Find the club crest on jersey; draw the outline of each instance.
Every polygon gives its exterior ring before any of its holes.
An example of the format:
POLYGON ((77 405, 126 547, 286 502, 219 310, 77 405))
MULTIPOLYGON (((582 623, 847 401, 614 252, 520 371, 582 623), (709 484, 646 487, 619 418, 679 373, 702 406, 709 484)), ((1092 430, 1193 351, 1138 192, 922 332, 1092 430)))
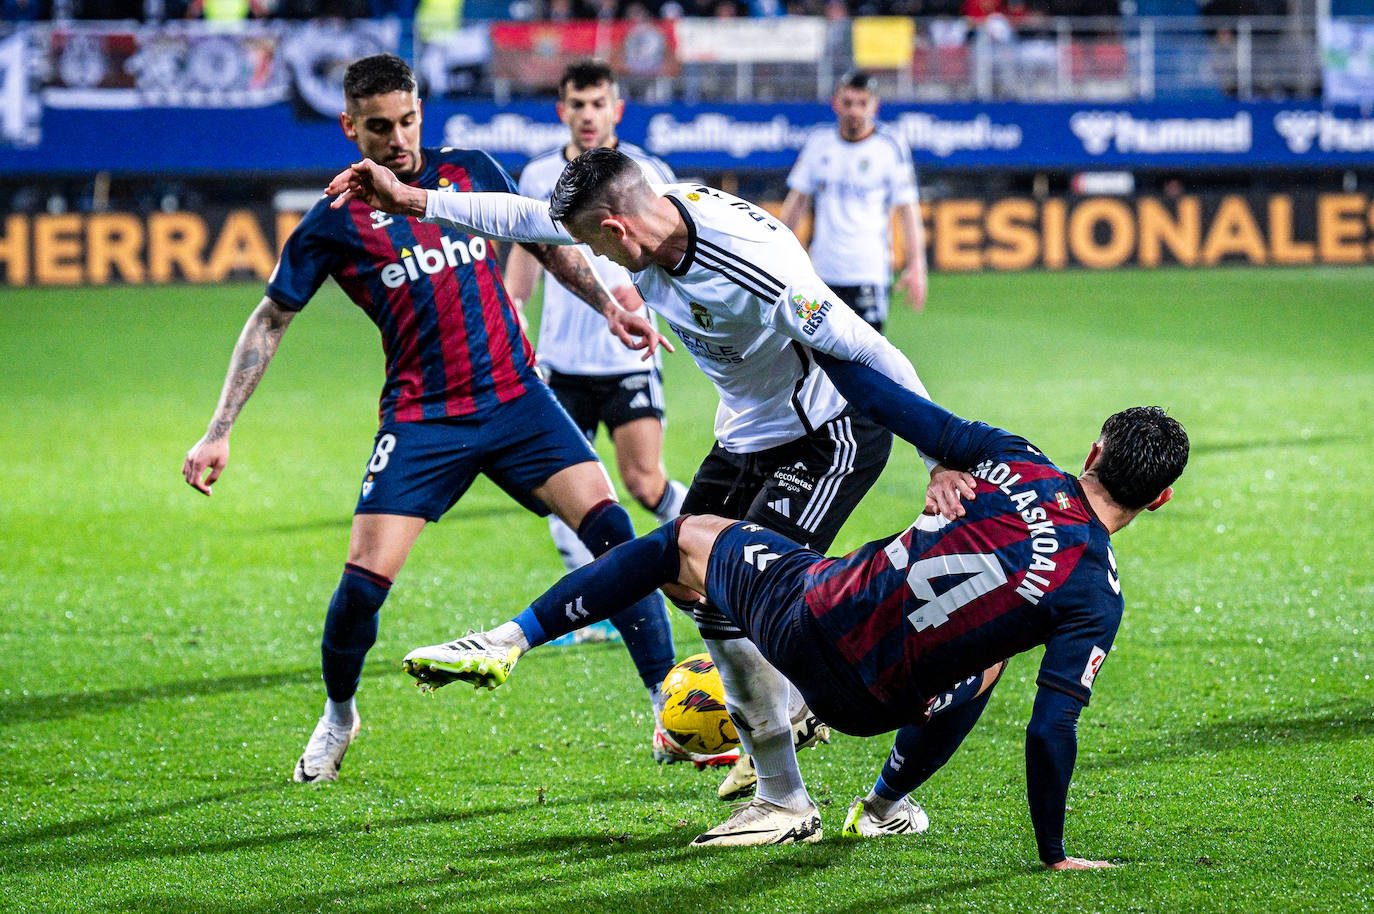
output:
POLYGON ((368 474, 362 485, 361 495, 363 499, 368 498, 372 491, 375 485, 373 474, 368 474))
POLYGON ((380 275, 383 285, 390 289, 400 288, 407 280, 414 282, 422 275, 433 275, 446 267, 451 268, 486 259, 488 251, 486 239, 477 235, 466 241, 441 235, 439 248, 427 248, 418 244, 411 248, 402 248, 399 252, 400 260, 381 267, 380 275))
POLYGON ((820 326, 831 307, 830 301, 809 300, 799 293, 792 296, 791 302, 798 318, 804 320, 803 331, 806 335, 813 335, 820 326))
POLYGON ((371 228, 374 230, 380 230, 392 224, 395 221, 392 215, 380 210, 374 210, 369 214, 372 221, 371 228))
POLYGON ((700 194, 695 192, 690 192, 686 194, 687 199, 696 202, 701 199, 700 194))
POLYGON ((714 319, 704 306, 691 302, 690 307, 691 314, 695 323, 703 329, 709 331, 713 329, 714 325, 714 319))

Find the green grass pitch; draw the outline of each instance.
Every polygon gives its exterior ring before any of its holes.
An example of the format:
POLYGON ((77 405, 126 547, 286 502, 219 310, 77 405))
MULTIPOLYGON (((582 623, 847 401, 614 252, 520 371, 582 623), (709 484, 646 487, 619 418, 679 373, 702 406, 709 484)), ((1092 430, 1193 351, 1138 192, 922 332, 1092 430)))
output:
MULTIPOLYGON (((686 842, 725 815, 711 773, 650 763, 648 704, 619 645, 546 650, 528 656, 504 689, 479 695, 456 685, 422 698, 398 666, 408 648, 509 618, 561 571, 543 525, 484 481, 421 540, 387 604, 359 697, 364 726, 336 785, 292 785, 290 770, 322 706, 317 647, 325 607, 343 562, 349 518, 373 432, 382 361, 375 330, 332 286, 298 319, 235 433, 230 467, 208 501, 181 482, 179 464, 207 421, 237 330, 260 294, 258 286, 4 292, 0 332, 0 911, 236 912, 593 911, 1359 911, 1374 905, 1374 523, 1369 492, 1374 450, 1374 270, 1252 270, 935 276, 927 314, 896 313, 891 332, 937 398, 954 410, 1023 432, 1066 468, 1077 468, 1104 415, 1137 402, 1164 404, 1190 429, 1194 455, 1173 503, 1115 538, 1128 603, 1124 626, 1083 719, 1066 835, 1069 852, 1124 863, 1110 872, 1051 874, 1037 868, 1025 800, 1022 745, 1038 657, 1017 657, 967 744, 919 794, 933 821, 928 835, 855 844, 838 838, 845 805, 871 784, 890 742, 841 737, 801 758, 827 834, 819 846, 691 851, 686 842)), ((687 480, 709 445, 714 396, 682 353, 667 359, 669 470, 687 480)), ((918 504, 925 474, 904 445, 836 545, 847 549, 904 527, 918 504)), ((700 648, 685 620, 674 620, 680 657, 700 648)))

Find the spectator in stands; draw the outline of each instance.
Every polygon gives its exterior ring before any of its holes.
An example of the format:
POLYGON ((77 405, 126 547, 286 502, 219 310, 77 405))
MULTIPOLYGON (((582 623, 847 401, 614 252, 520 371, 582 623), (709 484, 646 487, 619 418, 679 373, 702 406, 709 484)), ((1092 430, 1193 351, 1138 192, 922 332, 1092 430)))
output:
POLYGON ((1003 14, 1005 7, 1003 0, 964 0, 962 8, 962 15, 971 25, 978 26, 984 24, 990 17, 1003 14))

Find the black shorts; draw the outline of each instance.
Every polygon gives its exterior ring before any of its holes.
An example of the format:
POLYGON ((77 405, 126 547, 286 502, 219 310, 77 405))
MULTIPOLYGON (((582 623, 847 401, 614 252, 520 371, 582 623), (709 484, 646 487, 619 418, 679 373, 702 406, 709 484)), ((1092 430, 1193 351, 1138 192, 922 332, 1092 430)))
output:
MULTIPOLYGON (((817 552, 827 551, 855 507, 881 475, 891 451, 893 436, 887 429, 847 408, 844 413, 799 439, 756 453, 734 454, 716 444, 698 469, 684 500, 682 514, 708 514, 755 522, 817 552)), ((739 629, 710 606, 698 606, 693 612, 704 638, 739 638, 739 629)))
POLYGON ((739 523, 721 532, 712 549, 706 573, 707 597, 713 606, 757 645, 764 657, 800 690, 810 710, 826 723, 850 735, 868 736, 925 721, 925 704, 915 705, 906 714, 885 706, 868 691, 859 675, 821 631, 806 603, 807 571, 825 557, 755 523, 739 523))
POLYGON ((888 313, 888 290, 884 285, 873 285, 843 286, 829 286, 839 298, 867 323, 882 334, 888 313))
POLYGON ((618 375, 579 375, 550 371, 546 382, 588 440, 594 439, 599 425, 605 425, 608 432, 613 432, 620 426, 637 419, 649 417, 662 421, 664 415, 662 381, 657 369, 618 375))

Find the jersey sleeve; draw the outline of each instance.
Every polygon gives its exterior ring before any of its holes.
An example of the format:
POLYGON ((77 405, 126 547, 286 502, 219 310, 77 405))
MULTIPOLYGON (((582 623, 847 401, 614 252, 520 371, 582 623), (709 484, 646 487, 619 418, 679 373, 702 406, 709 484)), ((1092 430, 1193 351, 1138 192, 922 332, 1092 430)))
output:
POLYGON ((912 157, 908 144, 894 131, 887 134, 893 143, 897 160, 889 176, 889 197, 892 207, 918 202, 919 197, 912 157))
POLYGON ((814 196, 816 188, 816 180, 812 163, 814 156, 814 135, 805 142, 797 159, 788 175, 786 183, 789 189, 798 191, 809 196, 814 196))
POLYGON ((267 284, 266 295, 286 309, 301 311, 338 264, 339 249, 328 233, 327 217, 321 208, 326 206, 321 201, 306 215, 289 236, 267 284))
POLYGON ((1086 593, 1076 599, 1072 590, 1060 593, 1060 599, 1073 600, 1073 605, 1064 611, 1056 631, 1047 643, 1036 684, 1066 694, 1085 705, 1089 703, 1092 687, 1103 662, 1111 649, 1121 620, 1123 604, 1115 574, 1115 560, 1109 544, 1106 548, 1107 567, 1094 562, 1076 573, 1097 576, 1102 580, 1087 580, 1081 588, 1086 593))
POLYGON ((473 151, 474 159, 471 166, 471 172, 473 176, 473 190, 514 194, 518 192, 516 183, 502 166, 486 152, 473 151))

